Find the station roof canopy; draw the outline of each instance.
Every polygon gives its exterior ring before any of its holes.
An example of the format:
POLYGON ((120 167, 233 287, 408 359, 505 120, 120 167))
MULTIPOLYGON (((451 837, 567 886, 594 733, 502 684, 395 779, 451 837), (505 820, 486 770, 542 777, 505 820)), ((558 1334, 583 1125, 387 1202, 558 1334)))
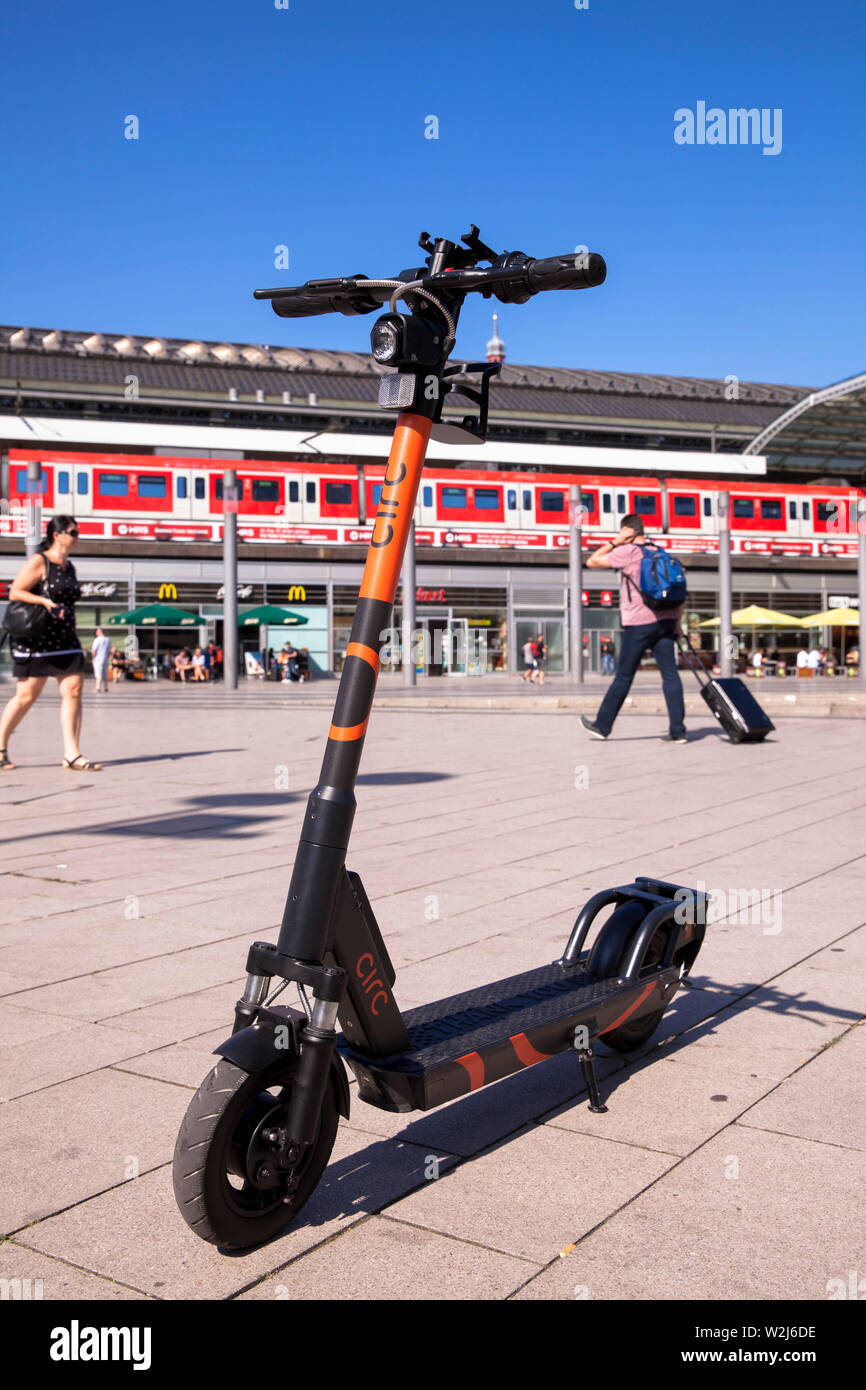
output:
MULTIPOLYGON (((103 414, 114 401, 127 417, 155 419, 155 409, 180 402, 189 413, 205 408, 260 417, 288 412, 297 424, 319 415, 380 420, 377 399, 380 376, 390 369, 375 362, 370 353, 163 337, 137 334, 0 325, 0 407, 26 414, 44 414, 50 402, 57 401, 63 413, 103 414)), ((710 447, 741 456, 744 443, 808 393, 811 387, 710 379, 506 363, 491 387, 490 410, 491 428, 520 436, 551 430, 555 436, 577 430, 581 442, 626 443, 633 438, 647 448, 694 447, 694 441, 713 438, 710 447)))
POLYGON ((866 482, 866 372, 808 394, 787 409, 757 435, 744 450, 744 454, 766 455, 773 466, 808 468, 811 473, 843 472, 849 477, 858 471, 866 482))

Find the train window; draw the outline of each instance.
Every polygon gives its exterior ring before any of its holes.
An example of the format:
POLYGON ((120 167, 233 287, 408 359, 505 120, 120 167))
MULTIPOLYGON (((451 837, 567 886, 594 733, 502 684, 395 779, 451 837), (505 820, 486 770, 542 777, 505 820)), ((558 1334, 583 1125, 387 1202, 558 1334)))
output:
POLYGON ((594 494, 588 493, 581 493, 580 498, 581 506, 585 509, 590 512, 594 510, 596 503, 594 494))
POLYGON ((252 479, 252 502, 279 503, 280 493, 279 480, 252 479))
POLYGON ((517 506, 517 493, 516 489, 507 489, 507 508, 514 510, 517 506))
POLYGON ((350 505, 352 501, 352 485, 347 482, 343 483, 325 482, 325 499, 328 504, 339 505, 350 505))
POLYGON ((807 521, 810 519, 810 505, 808 501, 803 501, 801 504, 801 519, 807 521))
POLYGON ((703 512, 705 517, 710 517, 712 514, 712 501, 710 497, 705 497, 703 501, 703 512))
MULTIPOLYGON (((433 491, 432 486, 426 484, 423 488, 422 498, 423 496, 423 505, 430 508, 433 504, 433 491)), ((381 485, 378 492, 381 494, 381 485)))
POLYGON ((532 498, 531 491, 527 489, 523 491, 523 510, 531 510, 532 502, 532 498))
POLYGON ((652 494, 634 494, 634 510, 637 515, 642 516, 655 514, 657 507, 656 497, 652 494))
POLYGON ((288 486, 289 502, 298 503, 300 494, 299 489, 299 483, 296 481, 290 481, 288 486))
POLYGON ((605 493, 602 496, 602 511, 609 513, 611 510, 611 494, 605 493))
POLYGON ((552 512, 564 512, 565 508, 565 502, 564 493, 557 491, 541 490, 539 496, 540 508, 545 511, 552 512))
POLYGON ((307 502, 311 503, 316 501, 316 485, 314 481, 307 481, 305 493, 307 502))
POLYGON ((498 488, 482 488, 476 487, 474 491, 474 498, 476 509, 488 509, 497 510, 500 504, 500 497, 498 488))
POLYGON ((783 519, 783 509, 781 500, 771 499, 767 499, 760 502, 760 512, 762 520, 778 520, 783 519))
POLYGON ((441 495, 442 499, 442 507, 448 509, 465 509, 466 505, 466 487, 443 486, 441 495))
POLYGON ((695 497, 679 496, 673 497, 673 515, 679 517, 693 517, 697 515, 697 501, 695 497))
POLYGON ((792 500, 789 503, 789 520, 796 520, 796 502, 792 500))
POLYGON ((98 483, 97 487, 99 496, 104 497, 127 497, 129 490, 129 480, 127 474, 117 473, 103 473, 98 476, 98 483))
POLYGON ((203 500, 205 497, 205 480, 201 478, 196 478, 194 481, 194 497, 198 500, 203 500))
POLYGON ((165 475, 142 475, 138 479, 138 496, 150 498, 165 498, 167 494, 167 480, 165 475))
POLYGON ((188 483, 185 477, 179 476, 176 480, 176 490, 178 499, 186 499, 188 495, 188 483))
POLYGON ((754 500, 746 498, 732 498, 732 516, 736 519, 754 519, 754 500))
MULTIPOLYGON (((625 494, 619 493, 617 496, 617 512, 624 515, 626 511, 626 501, 625 494)), ((635 510, 640 511, 639 506, 635 510)))
MULTIPOLYGON (((16 486, 19 494, 28 494, 28 481, 26 468, 18 468, 16 471, 16 486)), ((47 481, 47 476, 44 470, 41 472, 40 485, 40 491, 43 496, 46 493, 47 481)))
POLYGON ((88 494, 88 476, 86 472, 80 472, 77 474, 76 487, 77 496, 85 496, 88 494))
POLYGON ((65 470, 60 470, 57 476, 57 489, 59 494, 69 494, 70 490, 70 473, 65 470))
POLYGON ((818 501, 816 504, 816 519, 820 522, 827 524, 836 521, 837 517, 837 507, 835 502, 826 502, 818 501))
MULTIPOLYGON (((372 501, 374 506, 378 507, 381 497, 383 489, 383 483, 378 483, 373 485, 372 490, 372 501)), ((425 488, 425 492, 431 491, 429 488, 425 488)))

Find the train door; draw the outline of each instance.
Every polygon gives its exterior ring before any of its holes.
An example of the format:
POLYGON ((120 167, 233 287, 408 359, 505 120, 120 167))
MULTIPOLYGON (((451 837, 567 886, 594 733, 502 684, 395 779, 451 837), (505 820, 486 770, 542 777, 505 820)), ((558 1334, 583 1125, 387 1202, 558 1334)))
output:
POLYGON ((188 477, 190 515, 192 519, 209 519, 211 515, 211 502, 209 497, 208 474, 204 469, 195 468, 189 470, 188 477))
POLYGON ((507 530, 516 530, 520 527, 519 489, 516 484, 512 486, 506 485, 504 489, 504 523, 507 530))
POLYGON ((189 520, 192 515, 192 496, 191 473, 189 469, 178 468, 169 475, 172 480, 174 499, 173 515, 176 520, 189 520))
POLYGON ((302 520, 302 496, 303 480, 300 474, 287 473, 285 477, 285 492, 284 511, 286 521, 293 524, 299 524, 302 520))

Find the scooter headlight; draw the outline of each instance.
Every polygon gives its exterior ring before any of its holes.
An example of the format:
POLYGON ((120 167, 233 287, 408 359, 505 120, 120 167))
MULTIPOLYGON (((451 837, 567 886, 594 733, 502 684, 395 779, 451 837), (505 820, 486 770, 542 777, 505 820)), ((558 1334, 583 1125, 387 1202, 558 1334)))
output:
POLYGON ((398 316, 384 316, 376 322, 371 332, 371 351, 375 360, 382 363, 391 363, 397 361, 401 355, 403 340, 403 326, 402 319, 398 316))

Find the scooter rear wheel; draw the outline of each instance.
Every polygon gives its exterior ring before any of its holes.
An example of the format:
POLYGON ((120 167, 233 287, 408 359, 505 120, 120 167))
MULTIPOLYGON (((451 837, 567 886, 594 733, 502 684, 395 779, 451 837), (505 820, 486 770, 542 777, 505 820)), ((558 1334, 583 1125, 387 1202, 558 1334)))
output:
POLYGON ((283 1124, 293 1087, 294 1066, 284 1064, 265 1073, 248 1074, 221 1058, 193 1097, 178 1135, 173 1161, 173 1184, 178 1207, 191 1229, 205 1241, 231 1248, 247 1248, 273 1237, 296 1216, 313 1192, 330 1157, 338 1124, 338 1112, 333 1085, 327 1086, 316 1139, 302 1157, 294 1175, 298 1180, 287 1202, 282 1182, 273 1165, 274 1152, 263 1136, 265 1131, 283 1124), (265 1167, 270 1159, 274 1173, 273 1185, 259 1186, 250 1179, 250 1166, 265 1167))
MULTIPOLYGON (((665 1011, 665 1007, 640 1017, 632 1022, 626 1022, 616 1029, 600 1035, 600 1040, 612 1050, 625 1052, 633 1050, 649 1039, 660 1023, 665 1011)), ((642 970, 655 966, 662 958, 667 941, 668 927, 662 926, 655 932, 646 949, 640 968, 642 970)), ((623 952, 623 964, 628 946, 628 942, 623 952)))

